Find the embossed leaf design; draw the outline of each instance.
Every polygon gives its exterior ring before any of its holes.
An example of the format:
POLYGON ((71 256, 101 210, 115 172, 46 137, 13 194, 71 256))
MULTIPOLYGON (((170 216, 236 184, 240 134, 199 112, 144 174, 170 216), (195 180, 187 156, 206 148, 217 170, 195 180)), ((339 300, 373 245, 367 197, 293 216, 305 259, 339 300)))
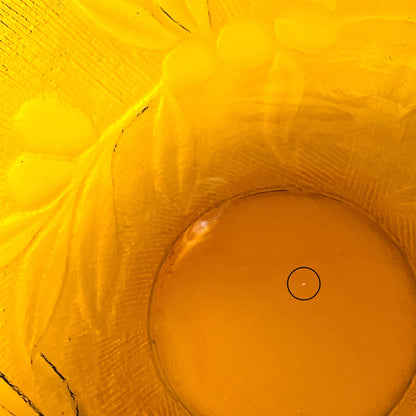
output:
POLYGON ((180 192, 184 190, 187 174, 192 170, 193 142, 190 138, 190 127, 181 107, 175 98, 169 91, 165 91, 161 98, 155 118, 154 123, 154 130, 153 155, 152 159, 153 163, 154 179, 155 187, 160 193, 169 189, 175 189, 180 192))
POLYGON ((25 213, 18 215, 14 215, 4 219, 0 223, 0 268, 4 267, 26 250, 41 228, 46 212, 44 211, 38 212, 34 211, 32 212, 25 213))
POLYGON ((152 12, 152 7, 145 8, 136 2, 125 0, 79 0, 79 4, 95 23, 104 30, 117 38, 126 44, 143 49, 166 50, 173 46, 178 40, 176 36, 162 25, 155 17, 152 12))
POLYGON ((111 170, 112 149, 105 149, 101 155, 84 177, 79 188, 75 203, 73 220, 71 227, 70 248, 71 246, 69 261, 71 265, 71 273, 75 274, 77 279, 81 296, 81 309, 90 320, 94 328, 100 330, 104 329, 117 282, 120 260, 119 246, 117 236, 116 214, 113 197, 113 186, 111 170))
POLYGON ((193 33, 197 32, 208 33, 210 25, 209 19, 208 4, 207 0, 158 0, 157 2, 162 9, 178 24, 185 29, 193 33))
POLYGON ((39 232, 33 242, 26 250, 20 262, 16 276, 15 297, 15 316, 18 341, 18 347, 23 347, 26 354, 31 355, 37 343, 47 327, 57 303, 67 272, 67 264, 68 242, 70 231, 68 224, 70 217, 67 209, 60 209, 58 212, 45 218, 39 232))

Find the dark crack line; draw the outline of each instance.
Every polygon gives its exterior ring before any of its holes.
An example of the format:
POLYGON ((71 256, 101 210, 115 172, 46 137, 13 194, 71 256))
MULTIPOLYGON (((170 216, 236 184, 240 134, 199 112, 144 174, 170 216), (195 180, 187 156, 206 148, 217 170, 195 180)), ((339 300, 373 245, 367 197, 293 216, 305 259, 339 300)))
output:
POLYGON ((10 415, 15 416, 16 416, 16 415, 4 406, 0 404, 0 407, 10 414, 10 415))
POLYGON ((188 29, 179 22, 176 20, 166 11, 160 6, 161 11, 171 20, 176 24, 180 26, 181 28, 189 33, 191 33, 189 29, 188 29))
POLYGON ((59 372, 55 365, 54 365, 47 359, 43 353, 40 353, 40 355, 56 374, 63 382, 66 386, 69 393, 75 405, 76 415, 77 416, 79 416, 79 408, 77 400, 75 395, 71 389, 68 382, 64 376, 59 372))
MULTIPOLYGON (((134 121, 134 119, 133 119, 126 125, 121 129, 121 132, 117 138, 117 139, 114 144, 113 149, 113 154, 111 160, 111 177, 113 188, 113 192, 114 192, 115 183, 114 174, 114 158, 119 142, 124 134, 125 130, 131 126, 131 125, 134 121)), ((147 111, 149 107, 149 105, 148 105, 143 108, 136 114, 136 118, 140 117, 143 113, 147 111)), ((115 197, 113 193, 113 202, 114 200, 115 202, 115 197)), ((116 209, 114 205, 114 212, 116 212, 116 209)))
MULTIPOLYGON (((143 114, 147 109, 148 111, 149 106, 146 106, 135 116, 138 117, 143 114)), ((123 134, 124 130, 124 128, 122 131, 123 134)))
POLYGON ((207 11, 208 15, 209 23, 210 27, 212 27, 212 21, 210 9, 209 0, 206 0, 207 11))
MULTIPOLYGON (((22 391, 8 379, 4 373, 0 372, 0 379, 1 379, 14 391, 21 397, 23 401, 29 405, 37 414, 39 416, 44 416, 44 415, 39 409, 22 391)), ((9 413, 14 414, 10 412, 9 410, 9 413)))

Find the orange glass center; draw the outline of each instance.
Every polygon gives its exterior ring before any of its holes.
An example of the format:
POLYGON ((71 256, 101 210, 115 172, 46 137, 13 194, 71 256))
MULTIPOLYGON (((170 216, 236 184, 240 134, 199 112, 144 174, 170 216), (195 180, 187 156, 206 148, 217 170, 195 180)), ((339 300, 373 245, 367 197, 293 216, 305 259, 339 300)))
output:
POLYGON ((191 226, 176 243, 164 264, 155 283, 150 311, 150 333, 155 363, 166 386, 192 415, 233 416, 334 416, 385 416, 403 396, 415 371, 416 355, 416 291, 412 271, 396 245, 371 219, 354 207, 326 197, 285 192, 271 192, 232 200, 207 213, 191 226))

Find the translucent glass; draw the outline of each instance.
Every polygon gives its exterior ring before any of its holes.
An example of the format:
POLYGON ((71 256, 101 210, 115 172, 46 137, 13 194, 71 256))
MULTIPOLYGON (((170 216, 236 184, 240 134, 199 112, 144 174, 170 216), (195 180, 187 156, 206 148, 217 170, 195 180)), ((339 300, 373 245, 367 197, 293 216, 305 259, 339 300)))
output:
POLYGON ((273 0, 3 0, 0 11, 0 415, 55 415, 220 416, 271 415, 416 416, 414 373, 416 339, 414 281, 415 262, 416 184, 416 2, 408 0, 307 0, 277 2, 273 0), (199 270, 192 285, 183 284, 183 274, 165 272, 190 234, 193 248, 182 256, 199 270), (203 253, 211 231, 209 220, 225 207, 229 210, 211 227, 215 243, 209 264, 191 253, 203 253), (250 202, 269 194, 271 203, 249 215, 250 202), (214 238, 222 227, 237 233, 226 245, 214 238), (292 238, 300 224, 322 230, 292 238), (211 285, 218 288, 219 297, 204 296, 211 285), (240 230, 234 227, 236 218, 248 219, 240 230), (291 239, 278 237, 279 226, 291 239), (282 194, 294 196, 288 207, 282 194), (218 264, 226 265, 227 273, 218 272, 218 264), (205 339, 200 323, 208 325, 205 339), (334 270, 350 270, 341 277, 334 270), (166 291, 157 287, 166 279, 166 291), (236 353, 224 350, 239 345, 236 353), (213 281, 206 271, 213 267, 213 281), (242 200, 244 209, 236 215, 242 200))

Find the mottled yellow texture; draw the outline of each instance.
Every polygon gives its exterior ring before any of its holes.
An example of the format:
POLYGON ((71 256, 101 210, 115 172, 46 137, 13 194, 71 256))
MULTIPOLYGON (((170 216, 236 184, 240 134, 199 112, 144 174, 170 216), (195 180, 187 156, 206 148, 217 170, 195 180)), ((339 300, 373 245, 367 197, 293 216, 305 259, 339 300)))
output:
MULTIPOLYGON (((4 0, 0 7, 0 414, 106 416, 110 415, 169 416, 188 414, 173 392, 168 390, 153 361, 148 326, 149 301, 153 282, 167 253, 181 233, 202 214, 227 199, 267 189, 285 189, 329 195, 351 203, 369 214, 394 240, 411 266, 415 269, 416 184, 416 3, 412 0, 281 0, 49 0, 29 1, 4 0)), ((413 383, 391 414, 395 416, 416 415, 413 383)))

